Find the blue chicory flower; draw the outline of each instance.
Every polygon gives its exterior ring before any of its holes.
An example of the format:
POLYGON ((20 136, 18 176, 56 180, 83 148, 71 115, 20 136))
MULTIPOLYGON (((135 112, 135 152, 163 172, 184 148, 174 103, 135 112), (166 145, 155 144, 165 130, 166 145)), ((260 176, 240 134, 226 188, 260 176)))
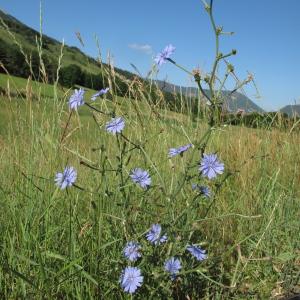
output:
POLYGON ((106 125, 106 131, 107 131, 113 134, 120 133, 121 133, 125 126, 125 119, 124 121, 123 117, 115 117, 117 118, 112 118, 111 121, 107 122, 106 125))
POLYGON ((177 148, 170 148, 169 151, 169 157, 173 157, 179 154, 181 155, 191 147, 192 147, 192 144, 186 144, 188 145, 181 146, 177 148))
POLYGON ((210 198, 211 196, 211 191, 209 187, 196 184, 192 184, 192 189, 195 190, 199 191, 200 193, 201 194, 205 196, 206 198, 210 198))
POLYGON ((91 98, 92 101, 95 101, 97 97, 102 96, 100 95, 106 94, 109 90, 109 88, 104 88, 106 89, 102 89, 98 92, 94 94, 91 98))
POLYGON ((158 54, 157 55, 154 60, 158 66, 160 66, 164 63, 165 63, 168 58, 173 54, 176 48, 170 44, 171 45, 166 46, 163 51, 158 54))
POLYGON ((140 185, 144 189, 150 186, 151 184, 151 178, 148 172, 149 171, 144 170, 140 168, 136 168, 132 170, 130 176, 133 181, 134 182, 140 185))
POLYGON ((57 186, 61 189, 65 189, 66 187, 70 187, 75 183, 77 176, 77 172, 74 167, 70 166, 71 167, 67 166, 64 170, 63 173, 57 173, 55 177, 55 182, 57 186))
POLYGON ((129 260, 132 261, 136 261, 140 256, 141 258, 141 253, 139 252, 141 248, 141 247, 138 242, 133 241, 131 241, 127 243, 123 251, 124 256, 129 260))
POLYGON ((171 278, 173 281, 176 277, 177 272, 178 273, 181 268, 181 264, 179 260, 180 259, 174 258, 176 257, 172 257, 166 261, 164 265, 165 271, 169 272, 171 274, 171 278))
POLYGON ((187 248, 188 251, 199 261, 201 261, 207 258, 207 256, 206 251, 195 245, 189 245, 187 248))
POLYGON ((85 89, 84 91, 81 87, 78 91, 76 88, 74 92, 71 96, 69 100, 69 108, 72 109, 77 110, 78 107, 84 105, 84 97, 85 89))
POLYGON ((167 241, 167 236, 166 234, 162 235, 161 231, 162 229, 160 224, 153 224, 151 228, 146 235, 147 240, 150 242, 155 245, 163 243, 167 241))
POLYGON ((129 293, 132 294, 136 291, 137 288, 141 286, 143 281, 143 277, 139 268, 133 267, 126 267, 123 271, 120 277, 119 281, 124 291, 129 293))
POLYGON ((207 177, 209 178, 207 179, 212 179, 216 177, 218 173, 219 174, 222 174, 224 171, 224 164, 219 161, 216 154, 204 154, 200 165, 199 170, 202 174, 202 176, 207 177))

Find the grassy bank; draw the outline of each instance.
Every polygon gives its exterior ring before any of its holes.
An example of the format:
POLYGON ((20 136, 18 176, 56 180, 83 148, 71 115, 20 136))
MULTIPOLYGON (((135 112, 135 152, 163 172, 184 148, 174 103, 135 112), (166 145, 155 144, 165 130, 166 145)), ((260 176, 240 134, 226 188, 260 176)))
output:
POLYGON ((296 289, 299 282, 299 191, 300 168, 299 149, 300 135, 274 130, 268 131, 227 126, 213 131, 206 152, 216 152, 230 175, 219 191, 215 183, 223 181, 207 182, 216 195, 214 199, 196 198, 190 184, 198 181, 197 162, 200 158, 200 152, 196 147, 179 156, 169 159, 167 149, 197 141, 207 128, 204 122, 187 116, 156 108, 145 102, 119 98, 115 101, 97 100, 95 107, 105 112, 114 111, 117 116, 124 116, 126 124, 124 134, 132 143, 140 145, 139 149, 131 150, 134 146, 106 132, 105 124, 111 118, 83 107, 70 116, 66 103, 70 94, 62 92, 55 100, 50 93, 35 100, 1 98, 0 159, 0 196, 1 205, 0 224, 2 232, 0 282, 0 288, 3 299, 29 298, 86 299, 128 299, 119 284, 120 273, 126 265, 122 252, 126 241, 137 239, 143 246, 143 257, 179 253, 185 257, 183 245, 198 242, 207 250, 208 258, 200 263, 182 262, 183 267, 178 280, 173 283, 160 265, 151 270, 144 260, 140 263, 146 282, 135 295, 137 299, 145 297, 155 299, 192 297, 208 299, 265 299, 286 294, 296 289), (67 165, 73 165, 78 171, 77 185, 82 189, 73 187, 65 191, 58 190, 54 183, 55 174, 67 165), (154 250, 146 243, 145 233, 153 223, 160 223, 168 233, 169 242, 154 250), (136 166, 149 170, 152 180, 151 188, 146 191, 133 184, 128 175, 136 166), (189 160, 197 163, 188 171, 192 179, 176 194, 189 160), (179 292, 181 283, 190 288, 179 292), (122 152, 124 145, 128 151, 122 152))

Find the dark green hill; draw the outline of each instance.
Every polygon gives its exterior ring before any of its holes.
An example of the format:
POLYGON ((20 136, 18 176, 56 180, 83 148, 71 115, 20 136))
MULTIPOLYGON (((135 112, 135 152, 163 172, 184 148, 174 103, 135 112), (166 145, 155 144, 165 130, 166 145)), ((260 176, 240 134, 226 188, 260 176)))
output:
MULTIPOLYGON (((0 10, 0 60, 4 66, 0 70, 1 73, 6 73, 6 71, 13 75, 26 78, 31 75, 37 80, 41 81, 43 76, 41 67, 41 60, 39 55, 42 51, 42 63, 47 74, 47 81, 52 82, 56 76, 56 72, 58 64, 58 58, 61 52, 62 43, 48 36, 43 34, 42 41, 40 45, 40 33, 24 24, 10 15, 0 10), (40 46, 40 52, 36 51, 40 46), (32 66, 31 70, 28 61, 32 66)), ((100 62, 93 58, 88 56, 78 48, 64 45, 63 52, 63 58, 61 62, 61 85, 70 86, 77 84, 90 88, 99 89, 108 84, 108 78, 104 74, 104 69, 109 70, 108 65, 100 62)), ((135 75, 115 67, 114 72, 126 79, 133 79, 135 75)), ((117 79, 117 89, 122 90, 117 92, 125 93, 126 88, 122 80, 117 79)))
MULTIPOLYGON (((4 21, 0 23, 0 36, 1 40, 10 45, 16 44, 17 41, 22 45, 27 53, 36 50, 37 46, 37 40, 40 36, 40 33, 24 24, 12 16, 7 14, 0 10, 0 20, 4 21), (8 31, 7 28, 15 36, 15 41, 11 36, 8 31), (6 24, 4 26, 3 22, 6 24)), ((84 53, 77 47, 65 45, 64 50, 62 65, 65 66, 72 64, 76 64, 83 70, 87 70, 92 73, 97 74, 99 71, 99 62, 93 58, 88 56, 84 53)), ((51 59, 56 61, 60 54, 62 43, 48 36, 43 34, 43 38, 42 47, 43 53, 51 59)), ((117 68, 117 72, 126 73, 123 75, 129 75, 128 72, 122 70, 117 68)))

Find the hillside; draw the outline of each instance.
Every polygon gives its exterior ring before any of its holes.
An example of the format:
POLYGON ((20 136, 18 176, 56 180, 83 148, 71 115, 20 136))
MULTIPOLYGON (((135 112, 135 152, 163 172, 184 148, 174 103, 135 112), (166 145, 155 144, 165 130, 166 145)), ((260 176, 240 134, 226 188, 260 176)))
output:
MULTIPOLYGON (((9 65, 10 61, 14 61, 15 67, 26 69, 24 62, 24 55, 20 51, 20 45, 22 48, 24 53, 30 57, 34 68, 38 61, 39 63, 39 55, 37 51, 37 40, 39 43, 40 33, 24 24, 12 16, 0 10, 0 59, 4 66, 9 65)), ((64 45, 63 50, 63 57, 61 63, 62 69, 72 66, 72 73, 74 69, 79 67, 83 75, 79 77, 93 77, 93 75, 97 75, 98 79, 101 72, 101 66, 107 67, 106 63, 102 63, 82 52, 79 48, 72 46, 64 45)), ((50 81, 56 73, 57 66, 62 47, 62 43, 48 36, 43 34, 41 49, 43 54, 43 59, 50 81)), ((126 78, 131 79, 136 75, 115 67, 115 71, 126 78)), ((25 74, 16 74, 9 72, 13 75, 23 77, 29 77, 25 74)), ((88 81, 95 81, 95 77, 88 81)), ((94 86, 87 86, 90 88, 94 88, 94 86)), ((75 82, 81 84, 85 82, 75 82)))
MULTIPOLYGON (((14 44, 18 42, 27 50, 35 50, 37 46, 36 43, 36 37, 39 38, 40 34, 39 32, 31 28, 10 15, 5 13, 0 9, 0 38, 10 45, 14 44), (12 37, 8 32, 3 22, 6 24, 10 31, 15 37, 15 41, 12 37)), ((63 66, 74 64, 80 66, 83 70, 87 70, 95 74, 99 72, 99 63, 93 58, 88 56, 84 53, 77 47, 65 45, 64 48, 64 53, 62 63, 63 66)), ((48 56, 52 59, 56 61, 61 51, 62 43, 53 38, 46 36, 48 35, 43 34, 43 40, 42 47, 44 54, 48 56)), ((124 70, 116 69, 116 70, 121 72, 124 70)))
POLYGON ((300 117, 300 104, 296 105, 288 105, 280 109, 280 112, 285 113, 290 117, 296 116, 300 117))
MULTIPOLYGON (((10 31, 15 37, 14 40, 5 27, 5 26, 1 21, 0 28, 0 35, 2 40, 11 45, 15 44, 17 42, 21 44, 24 48, 27 53, 30 51, 35 50, 37 46, 36 43, 36 37, 40 37, 40 33, 24 24, 12 16, 9 15, 0 10, 0 17, 8 27, 10 31)), ((92 64, 89 67, 92 72, 97 72, 96 61, 91 58, 87 57, 81 50, 75 47, 70 47, 66 45, 64 48, 64 58, 62 64, 67 65, 71 63, 76 64, 85 69, 87 60, 92 64)), ((49 56, 52 60, 57 60, 60 53, 61 43, 54 39, 43 34, 43 43, 42 48, 45 55, 49 56)))

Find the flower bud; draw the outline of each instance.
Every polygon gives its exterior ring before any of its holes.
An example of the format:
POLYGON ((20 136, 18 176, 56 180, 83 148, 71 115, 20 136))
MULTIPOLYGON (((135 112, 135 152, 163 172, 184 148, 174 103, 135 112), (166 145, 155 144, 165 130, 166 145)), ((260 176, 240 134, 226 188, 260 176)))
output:
POLYGON ((216 29, 217 36, 218 34, 219 36, 222 32, 223 28, 222 26, 218 26, 216 29))
POLYGON ((201 78, 200 71, 199 69, 194 69, 192 72, 194 76, 195 81, 198 82, 199 82, 201 78))
POLYGON ((209 84, 210 78, 207 74, 204 79, 204 80, 207 84, 208 82, 209 84))
POLYGON ((227 67, 228 73, 234 72, 234 66, 230 64, 228 64, 227 67))

